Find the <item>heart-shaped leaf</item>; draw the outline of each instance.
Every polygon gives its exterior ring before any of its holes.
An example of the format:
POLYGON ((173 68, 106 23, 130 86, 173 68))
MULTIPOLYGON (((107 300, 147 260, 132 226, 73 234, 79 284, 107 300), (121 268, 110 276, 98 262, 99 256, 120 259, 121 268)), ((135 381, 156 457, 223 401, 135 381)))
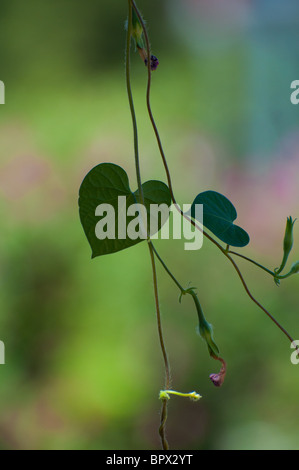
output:
MULTIPOLYGON (((134 194, 130 189, 128 176, 122 168, 114 164, 108 163, 102 163, 93 168, 87 175, 83 181, 79 193, 79 208, 80 218, 83 228, 92 250, 92 258, 103 255, 118 252, 142 242, 144 238, 131 239, 128 235, 127 230, 131 222, 135 220, 141 222, 141 218, 137 219, 138 215, 127 215, 129 207, 137 203, 141 204, 138 189, 134 194), (110 238, 99 239, 96 232, 96 227, 104 213, 108 216, 108 212, 97 208, 103 204, 108 205, 109 215, 113 214, 113 221, 109 218, 110 222, 114 222, 114 230, 110 231, 110 235, 114 233, 115 239, 110 238)), ((150 205, 154 204, 158 205, 165 204, 169 207, 171 203, 171 198, 169 188, 163 182, 157 181, 148 181, 142 185, 144 199, 144 203, 146 210, 148 227, 150 227, 150 205)), ((156 220, 158 231, 166 221, 163 217, 156 220)), ((151 230, 149 235, 153 235, 157 230, 153 231, 151 230)), ((143 234, 146 238, 146 229, 143 234)), ((109 223, 107 218, 107 228, 109 223)))
POLYGON ((249 243, 250 239, 246 231, 233 223, 237 217, 237 213, 235 208, 231 202, 226 197, 219 193, 214 191, 206 191, 199 194, 195 199, 191 207, 191 216, 195 219, 195 204, 203 204, 203 225, 222 241, 228 245, 236 247, 244 247, 249 243))

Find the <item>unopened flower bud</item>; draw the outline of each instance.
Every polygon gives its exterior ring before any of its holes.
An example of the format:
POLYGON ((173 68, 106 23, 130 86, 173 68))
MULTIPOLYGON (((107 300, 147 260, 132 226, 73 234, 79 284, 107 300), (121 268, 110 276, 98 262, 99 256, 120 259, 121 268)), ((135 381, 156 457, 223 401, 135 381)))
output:
MULTIPOLYGON (((157 69, 159 65, 159 61, 157 57, 153 55, 151 55, 151 70, 153 71, 157 70, 157 69)), ((144 61, 146 66, 148 65, 148 62, 147 57, 144 61)))
POLYGON ((275 269, 275 272, 277 275, 281 273, 285 267, 290 253, 293 247, 293 229, 296 218, 294 221, 291 216, 286 219, 287 220, 284 239, 283 244, 283 251, 284 249, 283 259, 281 263, 280 267, 275 269))
MULTIPOLYGON (((134 8, 132 6, 132 36, 135 42, 136 48, 141 58, 147 67, 148 65, 148 58, 147 47, 143 27, 137 14, 134 8)), ((150 67, 153 72, 159 67, 159 61, 157 57, 151 54, 150 61, 150 67)))
POLYGON ((293 246, 293 227, 296 220, 296 218, 293 222, 292 217, 288 217, 286 227, 284 240, 283 245, 284 249, 284 253, 288 255, 291 251, 293 246))
POLYGON ((210 377, 211 380, 216 387, 221 387, 224 381, 224 377, 223 374, 217 373, 219 374, 211 374, 210 377))
POLYGON ((291 267, 290 273, 295 274, 299 272, 299 261, 298 261, 294 263, 293 263, 291 267))
POLYGON ((132 35, 136 43, 136 45, 138 49, 145 49, 145 45, 143 29, 138 17, 136 13, 134 8, 132 6, 132 35))
POLYGON ((202 338, 206 341, 209 351, 210 355, 213 357, 218 357, 219 355, 219 350, 213 338, 213 329, 211 324, 209 324, 205 319, 199 322, 199 332, 202 338))
POLYGON ((216 359, 219 360, 222 364, 222 366, 220 372, 217 374, 211 374, 210 377, 211 380, 216 387, 221 387, 223 384, 225 379, 226 373, 226 365, 225 361, 221 358, 220 357, 216 359))

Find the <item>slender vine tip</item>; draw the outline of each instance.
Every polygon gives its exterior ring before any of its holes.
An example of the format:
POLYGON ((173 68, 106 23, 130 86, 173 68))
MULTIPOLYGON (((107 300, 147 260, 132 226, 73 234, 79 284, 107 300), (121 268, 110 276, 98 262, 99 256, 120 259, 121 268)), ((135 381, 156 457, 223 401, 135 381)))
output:
POLYGON ((201 399, 203 397, 197 393, 198 392, 194 392, 196 391, 192 392, 189 394, 189 398, 194 401, 197 401, 201 399))
POLYGON ((164 399, 169 400, 171 394, 174 395, 182 397, 189 398, 193 401, 198 401, 202 396, 198 394, 198 393, 194 391, 189 393, 183 393, 172 390, 161 390, 159 395, 159 399, 163 400, 164 399))

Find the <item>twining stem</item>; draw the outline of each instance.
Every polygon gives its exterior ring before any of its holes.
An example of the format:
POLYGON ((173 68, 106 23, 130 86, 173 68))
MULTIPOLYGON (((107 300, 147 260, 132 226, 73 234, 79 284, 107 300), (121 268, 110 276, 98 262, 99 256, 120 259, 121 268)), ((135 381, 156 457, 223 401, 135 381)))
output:
POLYGON ((157 322, 160 341, 161 348, 164 360, 166 380, 165 379, 166 388, 170 388, 171 384, 170 367, 168 360, 167 354, 163 337, 163 332, 162 328, 160 308, 159 303, 158 288, 157 275, 154 254, 154 248, 153 244, 149 241, 149 248, 152 266, 153 280, 155 297, 157 317, 157 322))
POLYGON ((281 272, 284 267, 283 261, 282 266, 283 266, 282 270, 281 268, 276 271, 272 271, 255 261, 239 253, 231 251, 225 251, 229 254, 235 255, 243 259, 252 263, 262 269, 268 273, 276 279, 285 279, 294 273, 290 272, 284 275, 280 275, 279 273, 281 272))
POLYGON ((276 277, 276 273, 272 271, 260 264, 254 260, 239 253, 232 251, 228 250, 227 253, 233 255, 237 256, 243 259, 252 263, 263 270, 271 275, 271 276, 276 277))
POLYGON ((160 391, 160 399, 161 399, 165 398, 170 399, 170 395, 173 395, 186 398, 189 398, 194 401, 198 401, 202 397, 196 392, 195 391, 187 393, 178 392, 173 390, 164 390, 160 391))
POLYGON ((138 186, 138 191, 142 202, 144 205, 144 200, 143 193, 140 166, 139 155, 138 132, 136 115, 134 105, 132 90, 131 86, 130 65, 131 38, 132 34, 132 10, 130 0, 129 1, 128 27, 127 32, 126 57, 126 77, 127 91, 132 120, 133 127, 134 141, 135 167, 138 186))
POLYGON ((277 275, 276 278, 279 279, 285 279, 289 277, 294 274, 291 270, 290 272, 284 275, 277 275))
MULTIPOLYGON (((127 34, 126 57, 126 78, 128 98, 129 101, 133 127, 134 137, 134 144, 135 164, 139 195, 142 203, 144 206, 144 200, 141 177, 139 158, 138 132, 136 115, 134 105, 131 85, 130 68, 130 57, 132 28, 132 7, 131 0, 128 0, 128 27, 127 34)), ((170 374, 170 368, 165 345, 162 328, 160 306, 159 307, 158 286, 155 262, 153 247, 152 242, 148 243, 152 267, 154 289, 156 310, 157 321, 159 338, 164 361, 165 371, 165 388, 169 389, 171 385, 170 374)), ((159 432, 163 450, 168 450, 169 448, 165 433, 165 429, 167 417, 167 399, 162 400, 161 418, 159 432)))
MULTIPOLYGON (((160 343, 161 348, 164 360, 165 372, 165 388, 168 389, 172 386, 171 385, 170 368, 166 350, 163 335, 161 320, 161 316, 159 303, 157 278, 153 246, 150 242, 149 245, 151 259, 153 275, 155 298, 156 305, 157 321, 160 343)), ((167 418, 167 399, 163 399, 162 401, 161 418, 160 422, 159 433, 161 440, 163 450, 168 450, 169 446, 165 434, 165 429, 167 418)))
MULTIPOLYGON (((171 176, 158 129, 152 112, 150 99, 151 95, 152 73, 148 63, 148 74, 147 93, 146 100, 149 117, 154 131, 161 156, 165 170, 169 188, 172 201, 176 208, 185 219, 196 228, 203 233, 203 235, 221 251, 232 264, 247 294, 254 303, 269 317, 292 343, 293 339, 289 334, 270 313, 270 312, 257 301, 251 293, 243 276, 240 270, 228 251, 224 248, 212 237, 207 233, 197 224, 185 214, 182 211, 176 201, 174 194, 171 176)), ((148 32, 146 26, 134 0, 129 0, 134 9, 142 27, 145 39, 147 51, 147 56, 151 57, 151 50, 148 32)), ((297 348, 297 349, 299 353, 299 348, 297 348)))
MULTIPOLYGON (((239 276, 248 295, 255 304, 266 313, 266 314, 278 327, 285 335, 289 339, 292 344, 294 340, 289 334, 267 310, 254 298, 248 288, 246 283, 243 278, 240 272, 238 267, 232 258, 229 258, 233 264, 233 265, 239 276)), ((184 289, 181 285, 177 280, 160 256, 155 248, 153 247, 156 256, 165 270, 181 291, 182 294, 189 294, 195 299, 196 295, 193 289, 184 289)), ((296 348, 299 353, 298 347, 296 348)))
POLYGON ((186 291, 175 277, 166 264, 160 256, 159 254, 152 243, 153 242, 150 242, 152 246, 153 250, 154 253, 157 258, 167 273, 171 278, 180 290, 182 295, 183 294, 187 292, 186 291))
MULTIPOLYGON (((228 257, 228 258, 233 265, 240 279, 247 294, 254 303, 270 318, 289 340, 292 344, 294 340, 287 331, 287 330, 283 328, 280 324, 264 306, 258 301, 254 297, 251 293, 240 271, 240 270, 234 260, 229 256, 228 257)), ((295 348, 297 349, 299 353, 299 347, 295 348)))

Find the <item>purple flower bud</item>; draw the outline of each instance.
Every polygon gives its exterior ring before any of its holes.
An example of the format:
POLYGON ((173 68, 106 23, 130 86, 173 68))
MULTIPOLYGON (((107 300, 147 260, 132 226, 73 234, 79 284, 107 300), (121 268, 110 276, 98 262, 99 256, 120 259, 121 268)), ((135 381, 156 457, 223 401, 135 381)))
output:
POLYGON ((217 374, 211 374, 210 377, 211 380, 216 387, 221 387, 224 381, 225 376, 223 374, 219 373, 217 374))
POLYGON ((226 365, 225 361, 221 358, 216 358, 215 356, 215 359, 220 361, 222 364, 222 366, 220 372, 216 374, 211 374, 210 377, 211 380, 216 387, 220 387, 223 385, 226 373, 226 365))
MULTIPOLYGON (((157 57, 153 55, 151 55, 151 70, 153 71, 157 70, 157 69, 159 65, 159 61, 157 57)), ((144 61, 144 62, 147 67, 148 63, 147 57, 144 61)))

